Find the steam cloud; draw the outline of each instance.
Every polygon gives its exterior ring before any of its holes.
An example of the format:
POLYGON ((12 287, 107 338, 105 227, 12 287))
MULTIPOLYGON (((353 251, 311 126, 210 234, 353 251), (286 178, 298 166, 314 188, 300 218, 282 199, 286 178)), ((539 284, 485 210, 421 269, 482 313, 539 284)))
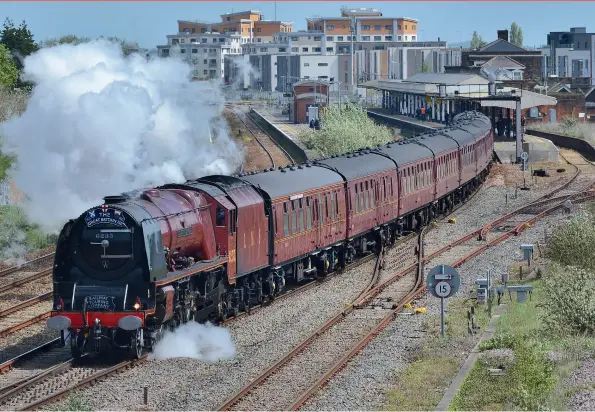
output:
POLYGON ((205 325, 193 322, 190 322, 182 325, 173 332, 167 332, 149 355, 149 359, 158 360, 163 360, 176 357, 180 358, 185 357, 198 359, 206 362, 213 363, 221 359, 233 359, 236 355, 235 347, 228 329, 207 324, 205 325))
POLYGON ((192 179, 208 174, 232 174, 241 162, 241 151, 229 137, 226 124, 222 118, 223 101, 218 82, 189 82, 193 68, 178 58, 148 60, 140 55, 122 56, 120 46, 105 39, 79 45, 63 45, 43 49, 24 59, 24 79, 36 84, 24 114, 0 124, 0 133, 3 137, 2 151, 17 155, 17 166, 10 172, 16 184, 29 198, 22 205, 30 220, 48 231, 55 231, 69 219, 78 217, 85 209, 101 203, 103 197, 139 188, 192 179))

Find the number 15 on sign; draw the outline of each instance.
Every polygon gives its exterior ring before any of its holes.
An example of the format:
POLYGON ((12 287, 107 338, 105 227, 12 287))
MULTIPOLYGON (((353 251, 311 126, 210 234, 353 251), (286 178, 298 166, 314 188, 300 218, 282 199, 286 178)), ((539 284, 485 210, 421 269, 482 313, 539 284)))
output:
POLYGON ((445 282, 446 281, 441 281, 436 284, 435 288, 435 292, 437 296, 441 298, 445 298, 449 296, 452 290, 452 288, 449 283, 445 282))

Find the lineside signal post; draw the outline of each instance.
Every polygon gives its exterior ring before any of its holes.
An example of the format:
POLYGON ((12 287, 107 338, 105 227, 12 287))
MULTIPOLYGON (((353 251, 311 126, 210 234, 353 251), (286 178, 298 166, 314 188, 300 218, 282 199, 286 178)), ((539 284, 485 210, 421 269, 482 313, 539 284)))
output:
POLYGON ((441 334, 443 338, 445 335, 445 299, 454 296, 460 287, 460 275, 454 268, 446 265, 436 265, 428 274, 426 281, 428 290, 433 296, 441 299, 441 334))

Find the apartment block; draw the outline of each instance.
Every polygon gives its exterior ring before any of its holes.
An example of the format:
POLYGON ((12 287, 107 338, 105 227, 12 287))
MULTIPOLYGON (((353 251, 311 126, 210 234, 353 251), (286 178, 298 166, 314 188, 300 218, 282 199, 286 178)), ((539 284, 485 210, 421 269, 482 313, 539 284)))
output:
POLYGON ((220 22, 190 21, 178 20, 178 31, 181 33, 228 33, 228 32, 241 34, 241 43, 256 42, 267 42, 271 41, 274 33, 285 32, 292 32, 292 22, 265 20, 263 15, 258 11, 249 10, 240 12, 222 14, 220 22))
POLYGON ((194 34, 192 33, 179 33, 178 35, 167 35, 168 45, 157 45, 158 56, 163 57, 168 57, 173 56, 182 58, 187 62, 193 65, 194 69, 194 78, 198 79, 217 78, 222 78, 224 74, 224 57, 227 55, 241 55, 241 36, 236 33, 227 33, 223 34, 209 33, 194 34))
POLYGON ((595 75, 593 72, 595 45, 595 33, 587 33, 586 27, 573 27, 570 31, 560 32, 550 32, 547 36, 547 50, 542 50, 543 56, 542 72, 544 76, 571 77, 590 77, 590 84, 595 84, 595 75))

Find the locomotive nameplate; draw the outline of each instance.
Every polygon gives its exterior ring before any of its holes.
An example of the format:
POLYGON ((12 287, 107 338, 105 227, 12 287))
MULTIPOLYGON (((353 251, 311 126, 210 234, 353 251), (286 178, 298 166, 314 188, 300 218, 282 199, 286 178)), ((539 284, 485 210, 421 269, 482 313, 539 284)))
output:
POLYGON ((114 311, 116 306, 114 301, 116 296, 97 295, 87 296, 87 309, 92 310, 107 310, 114 311))
POLYGON ((192 233, 192 227, 188 227, 190 228, 186 228, 178 230, 177 231, 177 237, 180 238, 190 236, 192 233))

